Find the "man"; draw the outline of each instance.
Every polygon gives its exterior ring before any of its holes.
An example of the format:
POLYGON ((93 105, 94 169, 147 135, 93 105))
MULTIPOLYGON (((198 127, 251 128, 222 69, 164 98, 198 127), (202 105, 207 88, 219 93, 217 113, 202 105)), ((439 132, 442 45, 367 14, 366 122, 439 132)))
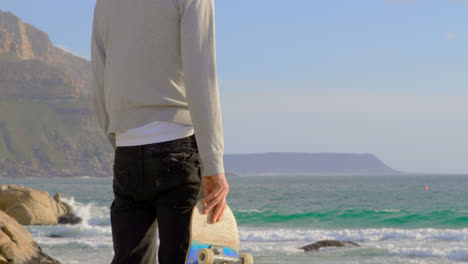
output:
POLYGON ((223 214, 229 189, 224 173, 223 160, 224 145, 216 69, 215 44, 214 0, 97 0, 94 12, 92 41, 93 99, 94 110, 100 125, 115 149, 113 190, 114 200, 111 206, 111 222, 115 255, 112 263, 157 263, 154 255, 155 227, 159 226, 159 263, 164 264, 184 263, 189 240, 190 212, 203 191, 205 195, 202 202, 206 204, 205 213, 213 211, 212 222, 219 221, 223 214))

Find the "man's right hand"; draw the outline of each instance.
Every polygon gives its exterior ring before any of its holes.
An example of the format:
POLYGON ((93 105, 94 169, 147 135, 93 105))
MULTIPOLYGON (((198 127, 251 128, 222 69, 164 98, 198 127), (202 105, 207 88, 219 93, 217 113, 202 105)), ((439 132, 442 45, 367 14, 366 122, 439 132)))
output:
POLYGON ((227 205, 226 200, 229 190, 229 186, 227 182, 225 174, 224 173, 211 176, 202 177, 202 184, 205 196, 201 203, 206 205, 204 210, 204 214, 208 214, 212 210, 214 210, 212 216, 212 223, 215 223, 221 220, 222 216, 223 218, 224 211, 227 205))

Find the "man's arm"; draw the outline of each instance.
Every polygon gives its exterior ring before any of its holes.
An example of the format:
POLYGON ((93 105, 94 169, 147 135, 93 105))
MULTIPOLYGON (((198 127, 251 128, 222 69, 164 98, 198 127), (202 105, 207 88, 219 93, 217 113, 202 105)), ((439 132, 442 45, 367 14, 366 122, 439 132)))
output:
POLYGON ((94 14, 92 34, 91 48, 92 80, 91 90, 92 94, 93 109, 98 122, 101 128, 114 148, 115 148, 115 139, 114 135, 108 134, 107 131, 109 124, 109 118, 105 107, 104 86, 104 74, 106 58, 105 47, 101 33, 100 16, 103 16, 99 12, 99 1, 97 1, 95 8, 94 14))
POLYGON ((224 173, 223 160, 224 145, 223 140, 223 133, 218 86, 216 72, 214 10, 214 0, 184 0, 181 9, 181 49, 186 91, 187 101, 199 149, 202 165, 202 176, 209 176, 224 173))
POLYGON ((202 171, 202 181, 206 196, 202 202, 206 203, 205 214, 214 209, 212 223, 220 220, 226 207, 226 199, 229 189, 224 172, 223 160, 224 144, 219 94, 216 71, 215 27, 214 8, 214 0, 181 0, 180 11, 181 35, 181 50, 187 100, 201 159, 202 171))

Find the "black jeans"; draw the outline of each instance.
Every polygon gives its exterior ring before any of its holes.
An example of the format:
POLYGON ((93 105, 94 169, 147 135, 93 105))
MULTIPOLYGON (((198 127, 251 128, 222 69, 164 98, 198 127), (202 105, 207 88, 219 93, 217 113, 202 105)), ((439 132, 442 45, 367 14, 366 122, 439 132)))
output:
POLYGON ((111 206, 111 221, 114 251, 114 256, 112 264, 121 264, 156 263, 156 225, 159 230, 160 243, 158 256, 160 264, 183 264, 189 244, 191 211, 202 195, 200 165, 198 150, 194 136, 165 142, 139 146, 117 147, 115 151, 113 188, 114 194, 114 200, 111 206))

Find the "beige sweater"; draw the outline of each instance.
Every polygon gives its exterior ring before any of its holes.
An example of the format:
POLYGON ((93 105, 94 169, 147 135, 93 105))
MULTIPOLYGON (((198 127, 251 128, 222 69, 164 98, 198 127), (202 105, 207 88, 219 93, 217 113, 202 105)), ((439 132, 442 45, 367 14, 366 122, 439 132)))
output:
POLYGON ((94 12, 92 43, 92 57, 93 83, 92 90, 94 111, 102 128, 115 148, 115 133, 142 126, 154 121, 168 121, 193 126, 201 158, 202 176, 208 176, 224 172, 223 163, 224 144, 216 69, 214 7, 214 0, 97 0, 94 12))

